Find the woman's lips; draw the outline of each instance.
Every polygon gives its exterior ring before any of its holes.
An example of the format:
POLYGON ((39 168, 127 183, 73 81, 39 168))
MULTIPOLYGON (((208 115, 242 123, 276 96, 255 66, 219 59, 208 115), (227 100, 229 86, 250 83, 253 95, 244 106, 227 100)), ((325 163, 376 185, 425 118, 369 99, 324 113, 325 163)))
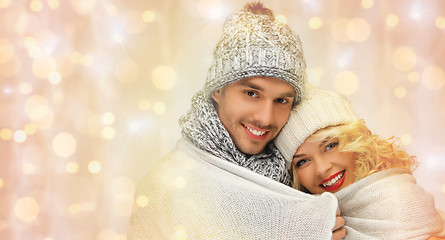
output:
POLYGON ((343 170, 333 175, 327 179, 323 180, 319 186, 327 191, 331 192, 335 191, 340 188, 343 184, 345 180, 345 174, 346 170, 343 170))

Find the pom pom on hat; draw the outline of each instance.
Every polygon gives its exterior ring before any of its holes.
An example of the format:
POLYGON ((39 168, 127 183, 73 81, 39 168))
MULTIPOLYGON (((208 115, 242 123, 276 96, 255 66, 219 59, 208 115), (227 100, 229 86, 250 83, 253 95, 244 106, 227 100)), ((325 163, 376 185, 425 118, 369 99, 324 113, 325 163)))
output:
POLYGON ((288 121, 274 141, 277 147, 285 158, 288 169, 290 169, 293 157, 299 146, 312 134, 319 130, 327 127, 350 123, 358 119, 358 118, 352 107, 351 103, 345 98, 338 94, 324 90, 319 89, 311 85, 307 84, 305 90, 305 94, 299 104, 292 109, 288 121))
POLYGON ((265 7, 259 2, 251 2, 246 4, 243 10, 234 13, 227 18, 223 28, 223 34, 214 51, 214 60, 208 72, 204 89, 209 97, 213 91, 231 83, 245 78, 257 76, 263 76, 272 77, 284 80, 292 85, 296 92, 296 103, 300 100, 303 93, 304 84, 306 80, 306 64, 303 53, 301 41, 297 35, 286 25, 276 20, 271 10, 265 7))

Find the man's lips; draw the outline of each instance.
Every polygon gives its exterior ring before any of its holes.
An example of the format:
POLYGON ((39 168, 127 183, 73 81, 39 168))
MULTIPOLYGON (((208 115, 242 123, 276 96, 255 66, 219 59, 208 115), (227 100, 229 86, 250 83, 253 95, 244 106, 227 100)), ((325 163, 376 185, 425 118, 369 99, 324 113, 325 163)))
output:
POLYGON ((319 186, 326 190, 327 191, 332 192, 340 188, 344 182, 345 178, 345 174, 346 170, 343 170, 339 172, 335 174, 334 174, 327 179, 323 180, 319 186))
POLYGON ((243 124, 242 125, 248 137, 255 141, 261 141, 265 139, 268 135, 270 131, 270 130, 256 128, 256 127, 251 126, 243 124))

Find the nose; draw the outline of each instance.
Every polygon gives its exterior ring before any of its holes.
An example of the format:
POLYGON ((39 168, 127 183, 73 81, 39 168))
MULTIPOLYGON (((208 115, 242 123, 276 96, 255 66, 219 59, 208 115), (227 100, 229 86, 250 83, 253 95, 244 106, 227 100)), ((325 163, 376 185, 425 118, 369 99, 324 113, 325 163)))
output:
POLYGON ((321 157, 319 157, 314 160, 315 162, 315 174, 320 177, 322 178, 326 177, 326 173, 329 171, 332 166, 332 163, 329 161, 321 157))
POLYGON ((268 102, 264 101, 263 103, 258 105, 255 112, 255 120, 262 126, 268 126, 273 124, 274 118, 274 106, 273 102, 268 102))

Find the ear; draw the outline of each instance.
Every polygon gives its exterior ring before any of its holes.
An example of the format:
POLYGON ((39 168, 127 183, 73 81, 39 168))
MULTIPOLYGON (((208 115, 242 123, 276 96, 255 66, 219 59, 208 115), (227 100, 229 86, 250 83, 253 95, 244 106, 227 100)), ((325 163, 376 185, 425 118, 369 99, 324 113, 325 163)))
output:
POLYGON ((221 94, 221 89, 219 89, 217 90, 213 92, 212 91, 212 96, 213 100, 217 103, 219 103, 221 94))

